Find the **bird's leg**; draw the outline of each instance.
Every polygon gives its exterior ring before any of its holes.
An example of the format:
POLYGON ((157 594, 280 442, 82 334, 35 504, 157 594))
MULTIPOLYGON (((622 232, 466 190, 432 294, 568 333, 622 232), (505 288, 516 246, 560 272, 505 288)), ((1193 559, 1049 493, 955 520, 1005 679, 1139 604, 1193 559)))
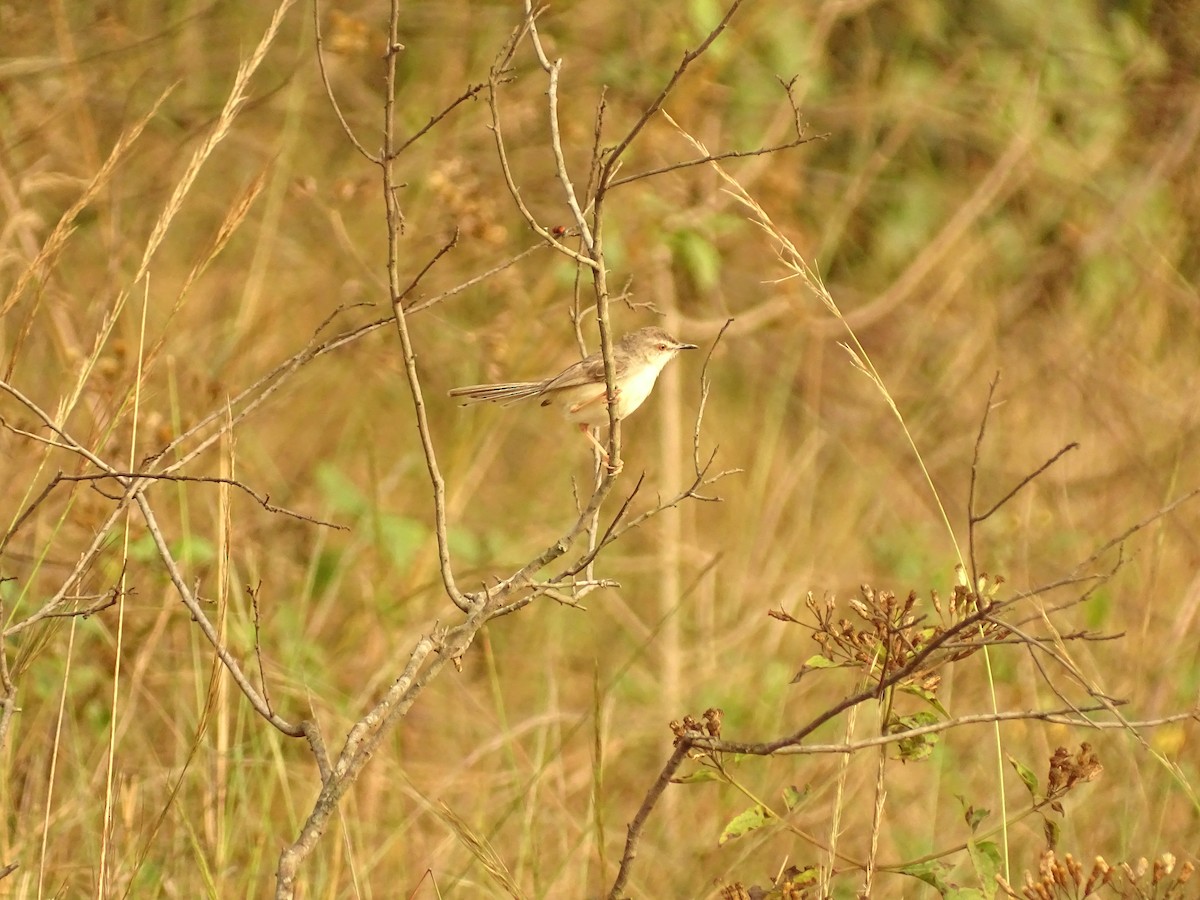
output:
POLYGON ((597 448, 609 469, 614 475, 619 474, 623 467, 623 460, 619 460, 616 466, 613 465, 607 450, 601 443, 592 433, 588 425, 584 423, 579 423, 580 432, 597 448))

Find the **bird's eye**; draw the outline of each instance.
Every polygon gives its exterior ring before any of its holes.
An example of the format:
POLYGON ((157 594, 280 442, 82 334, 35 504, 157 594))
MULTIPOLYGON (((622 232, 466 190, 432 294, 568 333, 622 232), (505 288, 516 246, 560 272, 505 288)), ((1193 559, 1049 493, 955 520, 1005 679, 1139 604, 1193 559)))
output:
POLYGON ((664 351, 668 349, 668 345, 666 343, 660 342, 657 346, 660 351, 664 351))

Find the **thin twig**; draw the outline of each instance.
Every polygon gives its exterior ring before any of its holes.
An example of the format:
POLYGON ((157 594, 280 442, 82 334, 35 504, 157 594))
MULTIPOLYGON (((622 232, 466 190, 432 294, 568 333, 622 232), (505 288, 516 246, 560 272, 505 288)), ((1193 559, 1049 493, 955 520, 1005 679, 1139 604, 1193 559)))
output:
POLYGON ((555 168, 568 205, 571 210, 585 247, 589 255, 594 253, 594 239, 586 218, 578 202, 574 187, 568 173, 560 134, 558 107, 558 87, 562 61, 550 62, 541 43, 531 0, 525 0, 525 8, 531 42, 540 65, 549 77, 549 83, 547 91, 551 149, 555 159, 555 168))
POLYGON ((595 259, 572 249, 561 242, 556 235, 539 223, 524 201, 510 167, 501 121, 499 98, 499 85, 509 79, 509 67, 519 43, 529 30, 537 13, 531 13, 526 16, 505 45, 489 72, 488 88, 489 107, 492 121, 492 131, 502 175, 509 193, 522 216, 531 229, 556 250, 581 265, 596 270, 598 265, 595 259))
MULTIPOLYGON (((230 426, 239 424, 283 386, 299 370, 321 357, 354 343, 380 328, 391 325, 396 321, 393 314, 347 330, 322 342, 316 339, 331 319, 347 307, 337 307, 315 332, 312 341, 227 401, 229 406, 240 407, 238 414, 227 423, 225 404, 205 416, 143 461, 144 468, 150 468, 162 458, 198 435, 215 422, 221 421, 221 426, 203 439, 189 451, 164 469, 167 474, 181 469, 212 445, 230 426)), ((414 303, 405 309, 406 313, 420 312, 483 281, 504 270, 545 246, 539 243, 511 257, 500 264, 452 288, 426 300, 414 303)))
POLYGON ((466 90, 438 113, 431 117, 426 124, 400 145, 393 151, 390 158, 394 159, 401 155, 406 149, 426 134, 453 110, 468 100, 474 99, 487 85, 481 83, 468 86, 466 90))
POLYGON ((975 516, 976 490, 979 464, 982 446, 993 403, 994 394, 1000 380, 1000 373, 998 370, 991 381, 976 437, 970 469, 969 487, 967 500, 968 552, 972 584, 978 584, 978 568, 976 558, 975 526, 978 521, 975 516))
POLYGON ((246 586, 245 590, 251 602, 254 637, 253 644, 259 671, 260 690, 267 709, 273 711, 267 683, 262 653, 261 630, 261 617, 258 597, 262 584, 261 579, 255 587, 246 586))
POLYGON ((344 133, 354 148, 369 162, 378 163, 378 158, 367 150, 357 138, 345 117, 338 102, 328 75, 322 50, 323 46, 323 37, 320 18, 320 0, 313 0, 313 20, 315 36, 315 53, 322 82, 331 106, 342 127, 344 133))
MULTIPOLYGON (((432 490, 439 569, 447 596, 462 612, 470 611, 470 603, 457 586, 453 572, 450 554, 444 480, 438 464, 411 337, 403 304, 405 292, 400 289, 399 258, 399 241, 403 218, 396 195, 397 186, 394 177, 395 86, 398 54, 402 48, 397 39, 399 13, 398 0, 393 0, 389 19, 388 48, 385 67, 384 140, 381 168, 388 237, 388 256, 387 265, 389 297, 395 317, 397 333, 401 344, 404 370, 415 412, 418 433, 432 490)), ((454 239, 441 250, 417 277, 407 290, 412 289, 426 270, 453 247, 457 239, 457 232, 454 239)))
POLYGON ((599 179, 598 194, 603 194, 612 186, 613 178, 621 157, 654 114, 660 110, 665 101, 691 64, 706 52, 712 44, 725 29, 743 1, 734 0, 720 21, 694 50, 685 53, 680 63, 670 77, 667 83, 652 103, 644 109, 641 115, 625 136, 608 154, 599 179))
POLYGON ((441 247, 419 272, 415 275, 409 285, 398 294, 395 300, 395 305, 399 308, 403 309, 403 302, 438 261, 446 254, 456 247, 460 236, 460 230, 456 227, 449 241, 441 247))
POLYGON ((1147 516, 1101 546, 1091 555, 1070 571, 1074 574, 1096 562, 1099 558, 1113 548, 1122 544, 1135 533, 1147 527, 1154 522, 1172 512, 1178 507, 1200 495, 1200 487, 1186 493, 1147 516))
POLYGON ((1034 480, 1068 452, 1077 449, 1080 445, 1076 442, 1071 442, 1064 446, 1035 470, 1026 476, 1005 495, 985 512, 975 517, 974 522, 982 522, 992 515, 1010 500, 1022 489, 1034 480))
POLYGON ((93 482, 111 479, 116 479, 125 485, 136 480, 144 482, 161 481, 226 485, 234 487, 251 497, 268 512, 280 514, 334 530, 349 531, 349 527, 324 520, 272 504, 269 494, 260 494, 239 480, 224 477, 210 476, 186 476, 171 474, 151 474, 136 472, 122 472, 114 471, 101 474, 71 476, 60 473, 55 477, 54 482, 93 482))
MULTIPOLYGON (((731 317, 724 322, 713 341, 705 356, 700 375, 700 381, 701 393, 696 415, 693 433, 693 458, 694 470, 697 475, 701 475, 700 454, 700 434, 705 410, 710 391, 710 382, 708 378, 708 369, 714 352, 726 331, 735 319, 731 317)), ((708 465, 711 465, 711 457, 708 465)))
POLYGON ((419 302, 414 302, 405 307, 405 312, 411 314, 422 311, 448 298, 466 290, 505 270, 533 253, 546 247, 543 242, 538 242, 490 269, 459 284, 454 287, 419 302))
POLYGON ((186 583, 158 523, 157 517, 143 494, 138 492, 133 498, 141 513, 161 560, 179 596, 216 654, 240 690, 260 716, 283 734, 293 737, 299 737, 305 734, 305 724, 289 722, 273 712, 263 697, 250 682, 237 661, 221 641, 219 634, 207 616, 198 600, 186 583))
POLYGON ((726 160, 760 156, 779 153, 814 141, 828 139, 829 133, 797 138, 782 144, 747 151, 730 151, 706 155, 689 160, 674 163, 615 179, 609 185, 610 190, 641 180, 689 168, 726 160))

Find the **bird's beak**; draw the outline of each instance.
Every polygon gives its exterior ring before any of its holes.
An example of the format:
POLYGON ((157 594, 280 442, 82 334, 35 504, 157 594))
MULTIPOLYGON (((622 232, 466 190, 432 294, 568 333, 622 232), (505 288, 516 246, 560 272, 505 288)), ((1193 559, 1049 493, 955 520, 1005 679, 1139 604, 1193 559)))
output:
POLYGON ((677 346, 677 350, 698 349, 698 345, 687 343, 682 343, 677 346))

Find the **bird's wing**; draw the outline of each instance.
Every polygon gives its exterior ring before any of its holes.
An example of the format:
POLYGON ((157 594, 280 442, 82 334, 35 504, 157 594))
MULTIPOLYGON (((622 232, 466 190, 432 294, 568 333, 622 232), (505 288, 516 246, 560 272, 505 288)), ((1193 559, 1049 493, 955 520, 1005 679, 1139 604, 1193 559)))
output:
MULTIPOLYGON (((545 394, 552 391, 604 382, 604 364, 601 352, 597 351, 570 366, 546 382, 541 388, 540 393, 545 394)), ((614 377, 620 377, 623 367, 623 361, 619 358, 614 360, 614 377)))

